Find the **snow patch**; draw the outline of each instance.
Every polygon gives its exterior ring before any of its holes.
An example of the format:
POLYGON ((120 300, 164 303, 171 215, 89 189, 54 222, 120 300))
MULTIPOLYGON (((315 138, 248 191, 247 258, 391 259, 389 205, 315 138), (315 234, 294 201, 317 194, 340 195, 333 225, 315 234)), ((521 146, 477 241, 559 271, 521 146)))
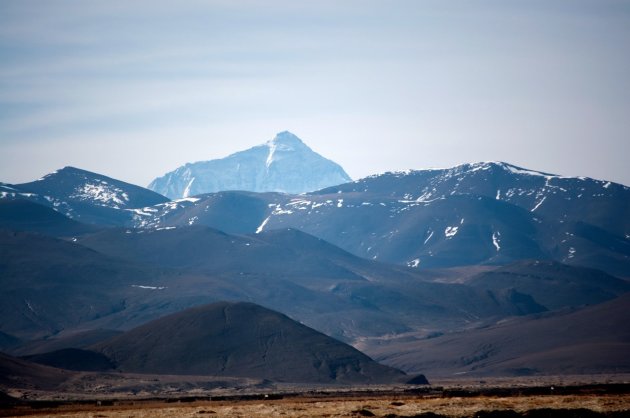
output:
POLYGON ((131 285, 131 287, 143 289, 156 290, 162 290, 167 288, 168 287, 162 286, 157 286, 139 285, 131 285))
POLYGON ((184 190, 183 195, 184 198, 187 198, 190 194, 190 190, 192 185, 196 178, 194 176, 188 183, 184 190))
POLYGON ((269 152, 266 161, 266 166, 268 170, 274 160, 273 159, 277 146, 276 142, 274 141, 270 141, 269 143, 268 141, 269 152))
POLYGON ((429 240, 431 239, 434 233, 433 230, 432 232, 431 230, 429 235, 425 240, 423 244, 424 245, 426 245, 429 240))
POLYGON ((494 232, 492 236, 493 244, 495 247, 497 252, 501 249, 499 242, 500 232, 494 232))
POLYGON ((31 304, 30 302, 31 301, 25 300, 25 302, 27 306, 30 311, 36 314, 36 313, 31 304))
POLYGON ((548 179, 553 178, 558 178, 562 176, 559 176, 550 174, 532 170, 528 170, 507 164, 501 164, 502 167, 515 174, 535 176, 543 177, 548 179))
POLYGON ((256 230, 255 233, 257 234, 261 233, 268 222, 271 216, 268 216, 261 224, 256 230))
POLYGON ((545 201, 546 197, 545 195, 534 207, 534 208, 531 209, 531 212, 533 212, 540 207, 541 204, 545 201))
POLYGON ((446 238, 451 238, 457 234, 459 226, 450 226, 445 229, 444 233, 446 238))
POLYGON ((92 200, 97 202, 101 202, 104 206, 112 206, 118 209, 118 205, 125 205, 129 200, 129 196, 120 189, 110 185, 102 181, 98 184, 87 183, 76 188, 74 194, 69 197, 84 200, 92 200))

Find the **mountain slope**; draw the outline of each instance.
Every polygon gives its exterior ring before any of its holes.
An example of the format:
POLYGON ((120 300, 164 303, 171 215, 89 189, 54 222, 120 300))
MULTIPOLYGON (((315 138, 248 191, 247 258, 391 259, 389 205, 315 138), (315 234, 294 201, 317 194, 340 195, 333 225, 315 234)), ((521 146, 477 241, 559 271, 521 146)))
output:
POLYGON ((5 354, 0 352, 0 385, 7 388, 21 388, 28 389, 49 390, 58 389, 61 384, 72 378, 75 374, 72 372, 38 364, 14 357, 5 354))
POLYGON ((217 299, 228 283, 229 293, 223 293, 223 298, 253 301, 288 314, 321 331, 348 342, 360 337, 411 331, 420 327, 450 327, 493 318, 537 312, 545 309, 526 295, 507 291, 492 292, 463 285, 431 282, 432 273, 361 259, 322 240, 295 229, 270 230, 248 236, 233 236, 204 226, 138 231, 113 229, 89 236, 79 237, 77 242, 113 257, 141 261, 152 266, 182 269, 190 273, 208 275, 213 279, 178 279, 176 283, 162 282, 159 286, 167 286, 165 293, 175 297, 173 292, 217 299))
POLYGON ((92 225, 85 224, 75 221, 48 207, 26 200, 18 199, 16 200, 0 200, 0 229, 4 229, 16 231, 34 232, 54 236, 67 237, 95 232, 99 229, 92 225))
POLYGON ((237 191, 222 192, 198 195, 194 197, 183 198, 149 207, 134 209, 131 226, 138 228, 160 228, 189 225, 205 225, 232 234, 246 234, 255 232, 268 215, 270 205, 275 207, 278 203, 286 201, 287 196, 279 193, 262 193, 237 191))
POLYGON ((600 303, 617 297, 630 291, 630 282, 616 278, 598 270, 571 266, 552 261, 534 261, 528 260, 518 262, 490 271, 481 273, 471 278, 465 283, 477 288, 497 292, 514 289, 522 293, 530 295, 538 302, 550 310, 600 303))
POLYGON ((129 222, 133 214, 124 209, 130 209, 154 205, 169 201, 165 197, 147 189, 98 174, 72 167, 66 167, 33 182, 14 185, 1 185, 0 198, 9 200, 24 199, 50 207, 72 219, 86 223, 105 225, 121 225, 129 222))
POLYGON ((625 295, 611 301, 572 312, 545 316, 515 319, 489 328, 464 331, 434 338, 400 344, 370 351, 371 355, 380 361, 409 372, 418 370, 435 375, 446 376, 456 374, 476 375, 563 374, 628 373, 630 369, 630 329, 627 325, 630 320, 630 312, 627 308, 630 301, 630 295, 625 295))
POLYGON ((194 308, 153 321, 92 347, 96 351, 102 352, 114 362, 119 370, 131 372, 170 374, 189 374, 246 377, 259 377, 278 381, 324 383, 376 383, 391 382, 404 376, 400 371, 377 364, 353 348, 302 325, 281 314, 251 303, 229 303, 223 302, 194 308))
POLYGON ((149 285, 161 276, 154 270, 139 267, 133 263, 105 256, 83 246, 57 239, 33 234, 0 230, 0 286, 3 290, 0 294, 0 330, 20 338, 30 339, 39 336, 47 336, 83 323, 110 315, 123 310, 144 292, 132 285, 149 285))
POLYGON ((236 153, 224 158, 187 164, 152 181, 148 188, 173 199, 226 190, 239 190, 261 192, 272 191, 290 193, 301 193, 351 181, 349 177, 339 165, 315 153, 296 136, 287 131, 277 134, 275 138, 261 145, 236 153))

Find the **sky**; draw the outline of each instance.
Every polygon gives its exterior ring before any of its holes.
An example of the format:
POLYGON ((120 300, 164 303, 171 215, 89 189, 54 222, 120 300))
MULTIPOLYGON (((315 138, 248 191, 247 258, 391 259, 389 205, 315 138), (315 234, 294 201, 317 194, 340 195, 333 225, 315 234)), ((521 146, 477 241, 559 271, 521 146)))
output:
POLYGON ((146 187, 151 180, 188 162, 219 158, 262 143, 284 130, 292 131, 317 152, 341 165, 353 179, 386 171, 454 166, 465 162, 503 161, 527 168, 571 176, 586 176, 630 184, 630 0, 393 0, 299 1, 179 0, 1 0, 0 5, 0 182, 14 183, 31 181, 68 164, 146 187))

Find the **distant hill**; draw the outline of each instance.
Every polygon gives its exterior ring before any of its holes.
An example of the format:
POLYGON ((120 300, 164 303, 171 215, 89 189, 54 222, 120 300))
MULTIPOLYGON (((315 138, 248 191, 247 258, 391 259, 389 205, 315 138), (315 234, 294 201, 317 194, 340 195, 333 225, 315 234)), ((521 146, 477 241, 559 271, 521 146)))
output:
POLYGON ((256 377, 285 382, 335 383, 390 383, 401 379, 405 375, 398 370, 380 365, 355 349, 296 322, 281 314, 251 303, 230 303, 222 302, 194 308, 153 321, 92 347, 110 358, 120 371, 161 374, 185 374, 248 377, 256 377))
POLYGON ((514 289, 522 293, 530 295, 538 302, 550 310, 600 303, 614 298, 630 291, 630 282, 616 278, 598 270, 575 267, 553 261, 526 260, 517 262, 491 271, 478 274, 470 279, 467 284, 477 288, 499 292, 503 290, 514 289))
POLYGON ((114 369, 114 364, 104 355, 92 351, 73 348, 66 348, 50 352, 25 356, 24 355, 23 359, 31 362, 53 367, 67 370, 82 371, 108 371, 114 369))
POLYGON ((271 191, 297 194, 316 190, 350 181, 351 179, 339 165, 323 157, 312 150, 292 133, 286 131, 277 134, 275 138, 261 145, 231 155, 221 159, 189 163, 152 181, 148 188, 173 199, 189 197, 200 194, 230 190, 237 190, 259 192, 267 192, 271 191))
POLYGON ((626 294, 614 300, 575 311, 514 319, 488 328, 468 330, 427 339, 402 343, 393 346, 370 349, 371 356, 382 362, 409 372, 420 371, 430 376, 543 375, 618 373, 630 373, 630 328, 628 324, 630 320, 630 295, 626 294))
POLYGON ((5 354, 0 351, 0 386, 4 387, 29 389, 36 388, 40 390, 56 390, 65 382, 73 376, 73 372, 38 364, 14 357, 5 354))
POLYGON ((248 236, 230 235, 207 227, 194 226, 146 230, 113 229, 78 238, 77 242, 109 256, 142 262, 155 267, 184 269, 189 274, 208 274, 212 279, 178 278, 176 282, 164 281, 159 285, 169 287, 165 292, 173 299, 175 294, 222 299, 254 301, 288 314, 329 335, 348 341, 359 337, 409 331, 421 326, 442 327, 509 315, 520 315, 546 310, 525 294, 504 290, 492 292, 459 284, 432 282, 433 273, 359 258, 325 241, 295 229, 270 230, 248 236))

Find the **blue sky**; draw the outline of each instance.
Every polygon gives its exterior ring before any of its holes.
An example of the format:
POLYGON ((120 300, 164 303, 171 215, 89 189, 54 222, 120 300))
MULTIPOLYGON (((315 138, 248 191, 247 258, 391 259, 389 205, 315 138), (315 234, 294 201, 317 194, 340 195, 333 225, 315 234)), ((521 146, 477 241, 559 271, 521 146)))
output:
POLYGON ((612 180, 630 185, 629 151, 630 107, 630 1, 591 0, 465 1, 168 1, 1 0, 0 9, 0 181, 17 183, 31 180, 63 166, 72 165, 142 185, 186 162, 217 158, 262 143, 284 129, 294 132, 316 151, 340 163, 353 178, 390 170, 452 166, 464 162, 500 160, 533 169, 612 180))

